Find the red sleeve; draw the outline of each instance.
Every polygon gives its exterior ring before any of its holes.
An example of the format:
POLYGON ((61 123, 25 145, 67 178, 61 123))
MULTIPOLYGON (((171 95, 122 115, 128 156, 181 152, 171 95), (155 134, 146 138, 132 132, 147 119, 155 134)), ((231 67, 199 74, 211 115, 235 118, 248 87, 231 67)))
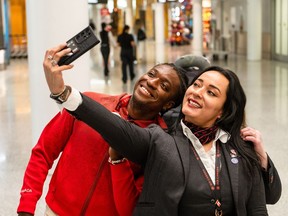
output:
POLYGON ((34 214, 37 203, 42 194, 43 189, 43 185, 47 176, 49 170, 64 148, 67 142, 72 131, 74 120, 75 118, 73 117, 64 110, 63 109, 62 113, 58 113, 46 126, 42 132, 40 137, 37 143, 32 150, 31 156, 25 171, 21 193, 20 202, 18 207, 17 212, 25 212, 29 213, 34 214))
POLYGON ((136 179, 134 179, 134 175, 131 169, 130 164, 127 160, 122 163, 121 163, 114 165, 110 164, 111 173, 112 177, 112 183, 113 187, 114 199, 117 210, 119 214, 119 216, 128 216, 132 215, 133 210, 137 202, 139 196, 142 190, 143 180, 144 182, 144 176, 142 175, 136 179))

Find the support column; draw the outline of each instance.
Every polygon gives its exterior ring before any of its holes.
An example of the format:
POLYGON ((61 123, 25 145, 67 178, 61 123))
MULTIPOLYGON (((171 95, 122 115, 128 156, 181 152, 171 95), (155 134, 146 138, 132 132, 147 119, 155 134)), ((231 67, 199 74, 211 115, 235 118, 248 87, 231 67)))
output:
POLYGON ((202 55, 203 53, 203 39, 202 14, 202 0, 193 0, 193 45, 193 54, 198 55, 202 55))
POLYGON ((133 16, 134 18, 133 13, 132 0, 127 0, 127 8, 125 10, 125 24, 130 26, 130 33, 132 33, 134 25, 133 16))
POLYGON ((90 19, 92 19, 96 27, 96 32, 95 32, 99 37, 99 33, 101 30, 101 25, 102 21, 101 16, 101 12, 102 4, 91 4, 89 10, 90 8, 90 19))
POLYGON ((151 39, 152 38, 154 39, 155 34, 154 31, 154 25, 155 27, 153 19, 154 16, 153 13, 153 4, 155 4, 150 1, 152 0, 148 0, 145 2, 147 2, 145 10, 146 10, 145 18, 146 22, 145 20, 146 27, 145 25, 146 29, 146 34, 147 38, 151 39))
POLYGON ((160 3, 154 3, 152 6, 154 11, 156 12, 154 12, 155 18, 154 16, 155 34, 155 41, 156 45, 158 43, 163 44, 165 43, 164 26, 165 26, 164 19, 164 4, 160 3))
POLYGON ((247 7, 247 60, 261 60, 262 46, 262 1, 260 0, 256 0, 250 1, 252 0, 248 0, 246 1, 247 7))
MULTIPOLYGON (((27 27, 28 43, 28 61, 30 84, 31 116, 32 116, 32 140, 34 145, 44 127, 48 122, 59 110, 55 102, 48 97, 50 93, 46 81, 42 65, 44 56, 46 50, 59 44, 65 42, 81 30, 88 26, 89 21, 88 12, 88 5, 87 1, 54 0, 42 1, 26 0, 27 27)), ((89 83, 90 79, 89 64, 89 54, 86 53, 74 62, 74 68, 69 71, 63 72, 64 77, 67 84, 70 84, 80 90, 80 91, 89 90, 90 86, 89 83)))

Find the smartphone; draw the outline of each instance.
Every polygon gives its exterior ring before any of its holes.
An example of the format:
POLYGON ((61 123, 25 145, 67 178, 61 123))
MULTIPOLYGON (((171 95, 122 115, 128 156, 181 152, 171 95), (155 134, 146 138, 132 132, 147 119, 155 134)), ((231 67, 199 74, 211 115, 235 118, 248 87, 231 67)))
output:
POLYGON ((88 26, 66 42, 67 46, 66 49, 68 46, 71 50, 71 52, 61 58, 60 59, 58 63, 59 66, 63 65, 67 65, 69 64, 78 58, 92 48, 97 45, 100 41, 96 36, 94 33, 93 29, 89 26, 88 26))

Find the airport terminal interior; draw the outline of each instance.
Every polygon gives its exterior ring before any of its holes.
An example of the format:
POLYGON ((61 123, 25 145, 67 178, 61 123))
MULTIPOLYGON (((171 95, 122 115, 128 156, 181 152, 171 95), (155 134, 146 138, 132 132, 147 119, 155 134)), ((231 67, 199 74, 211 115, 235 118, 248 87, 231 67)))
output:
MULTIPOLYGON (((213 65, 218 65, 229 68, 237 73, 245 90, 248 100, 246 109, 248 125, 261 131, 266 149, 278 169, 282 182, 283 189, 281 199, 276 205, 268 205, 269 215, 274 216, 287 215, 288 190, 286 186, 288 185, 288 174, 287 157, 288 147, 287 143, 288 137, 288 63, 270 60, 250 61, 246 61, 247 56, 237 55, 230 53, 227 61, 221 58, 217 61, 212 61, 211 56, 207 56, 213 65)), ((0 216, 9 216, 15 215, 19 200, 19 196, 24 172, 31 153, 31 149, 36 143, 32 143, 31 132, 31 110, 29 90, 29 77, 28 62, 26 58, 11 59, 10 64, 0 71, 0 162, 0 201, 1 205, 0 212, 0 216)), ((124 86, 121 80, 121 63, 119 57, 119 48, 113 48, 110 57, 110 75, 106 80, 103 74, 102 59, 99 46, 95 46, 90 52, 86 53, 89 57, 91 84, 90 90, 100 92, 111 94, 118 94, 124 91, 131 92, 133 83, 128 82, 124 86)), ((168 44, 158 46, 151 40, 147 40, 145 46, 146 51, 144 57, 141 61, 134 65, 137 77, 144 73, 157 63, 164 62, 173 62, 181 56, 191 53, 191 45, 177 46, 171 46, 168 44), (157 52, 147 52, 150 50, 157 50, 157 52)), ((47 178, 43 194, 37 206, 36 215, 44 215, 45 205, 45 193, 51 174, 47 178)), ((48 95, 42 95, 52 102, 48 95)))
MULTIPOLYGON (((274 205, 268 205, 269 216, 288 216, 288 168, 287 164, 288 154, 288 59, 287 0, 244 1, 240 0, 205 0, 224 8, 227 13, 223 13, 220 9, 216 15, 212 16, 211 8, 203 6, 203 30, 198 38, 198 42, 203 40, 204 53, 212 65, 217 65, 231 69, 238 75, 247 96, 246 113, 248 126, 255 128, 262 133, 265 148, 278 170, 282 183, 282 195, 279 201, 274 205), (261 30, 256 22, 260 16, 260 10, 253 8, 253 2, 259 5, 263 4, 261 30), (245 25, 249 21, 247 14, 246 5, 248 1, 253 15, 253 26, 245 25), (213 56, 211 49, 221 48, 225 55, 213 56), (247 60, 249 54, 255 55, 260 50, 260 60, 247 60), (223 22, 221 32, 216 24, 215 17, 223 22), (256 37, 248 37, 248 33, 254 32, 254 29, 258 30, 256 37), (262 39, 261 46, 256 46, 260 39, 262 39), (227 30, 229 37, 224 34, 227 30), (251 46, 246 45, 249 41, 251 46)), ((25 7, 27 2, 30 10, 28 15, 38 15, 34 9, 35 2, 22 0, 3 1, 10 2, 10 7, 5 4, 5 8, 15 12, 10 14, 4 14, 7 18, 5 25, 8 26, 8 16, 12 25, 11 33, 6 33, 5 40, 11 42, 11 59, 3 65, 3 54, 0 47, 0 216, 11 216, 16 215, 24 173, 31 154, 31 150, 36 143, 33 134, 34 125, 31 110, 39 107, 32 106, 31 87, 31 72, 34 66, 29 65, 29 58, 27 51, 26 12, 25 7)), ((165 9, 163 16, 165 24, 159 23, 159 11, 153 15, 152 2, 157 2, 156 6, 167 0, 147 0, 147 7, 144 12, 141 4, 136 6, 140 8, 137 21, 144 21, 147 38, 144 43, 143 59, 137 59, 134 65, 136 77, 132 83, 129 79, 124 86, 121 77, 120 47, 111 47, 109 64, 110 72, 108 77, 104 76, 102 58, 99 45, 86 53, 88 69, 85 73, 89 73, 89 86, 86 90, 110 94, 119 94, 123 92, 132 93, 135 80, 158 63, 173 62, 181 56, 193 53, 195 51, 192 40, 196 38, 192 29, 193 17, 191 0, 175 1, 166 1, 175 3, 161 5, 160 9, 165 9), (184 12, 188 26, 184 26, 180 15, 179 2, 185 3, 184 12), (165 35, 165 41, 160 43, 154 41, 158 38, 162 40, 165 35), (160 24, 166 29, 156 29, 160 24), (156 37, 159 33, 162 37, 156 37)), ((129 22, 129 12, 124 20, 124 10, 128 1, 117 0, 125 4, 122 9, 122 17, 119 8, 113 11, 113 19, 117 20, 122 26, 111 25, 114 36, 121 31, 125 19, 129 22)), ((44 187, 43 194, 38 203, 35 215, 40 216, 44 215, 46 205, 45 197, 50 178, 57 162, 56 161, 48 176, 44 187)), ((51 12, 62 10, 61 6, 57 8, 53 5, 44 20, 52 26, 42 24, 35 27, 37 33, 41 32, 42 26, 45 26, 45 35, 48 28, 52 29, 60 23, 49 21, 57 16, 51 12)), ((106 20, 108 9, 104 7, 94 7, 90 10, 102 15, 101 20, 106 20)), ((48 93, 36 102, 47 101, 55 106, 55 116, 58 111, 55 102, 51 100, 48 93)), ((96 29, 100 30, 100 20, 92 16, 96 22, 96 29)), ((76 63, 73 70, 77 70, 80 65, 76 63)), ((137 1, 130 0, 131 5, 137 1)), ((108 4, 116 1, 108 0, 108 4)), ((40 131, 44 128, 37 127, 40 131)), ((131 24, 135 21, 131 19, 131 24)))

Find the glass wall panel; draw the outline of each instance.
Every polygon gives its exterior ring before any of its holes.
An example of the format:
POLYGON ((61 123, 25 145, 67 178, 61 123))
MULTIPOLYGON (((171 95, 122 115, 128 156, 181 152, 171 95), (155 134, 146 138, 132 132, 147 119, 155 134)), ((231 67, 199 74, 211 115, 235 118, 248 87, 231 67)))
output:
POLYGON ((276 5, 275 22, 276 26, 275 24, 276 31, 275 40, 275 50, 276 54, 280 54, 281 52, 281 0, 276 0, 276 5))
POLYGON ((288 18, 288 12, 287 14, 288 9, 288 5, 287 0, 282 0, 282 18, 281 25, 282 23, 281 29, 282 27, 281 42, 282 52, 281 54, 286 56, 287 54, 288 56, 288 28, 287 24, 288 18))

